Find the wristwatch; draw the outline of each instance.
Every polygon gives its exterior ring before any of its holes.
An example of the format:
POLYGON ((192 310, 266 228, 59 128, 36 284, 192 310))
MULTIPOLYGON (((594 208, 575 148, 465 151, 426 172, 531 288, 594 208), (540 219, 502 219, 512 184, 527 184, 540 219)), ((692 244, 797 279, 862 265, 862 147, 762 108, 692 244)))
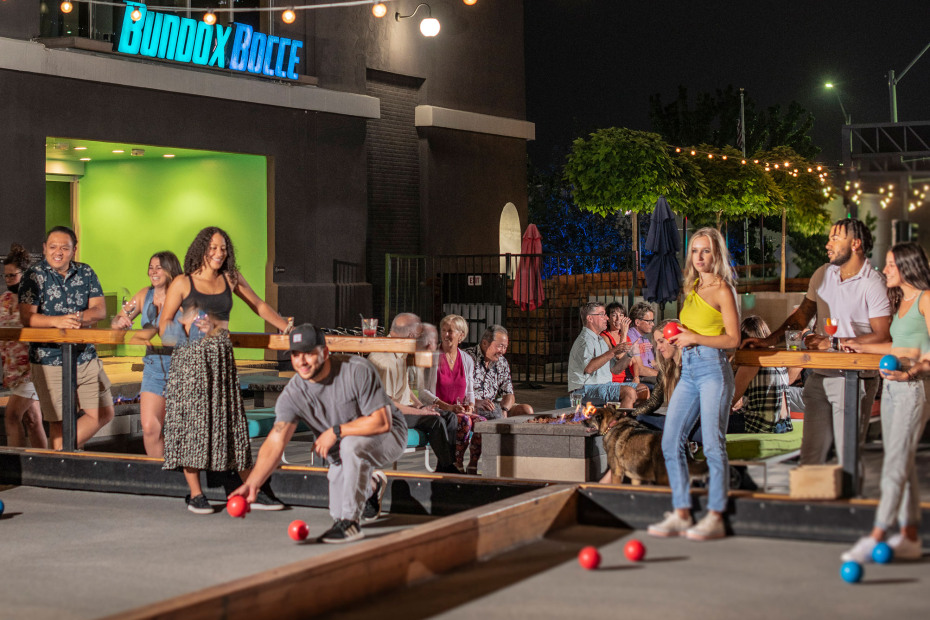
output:
POLYGON ((501 409, 504 412, 508 412, 511 410, 508 408, 506 408, 502 406, 501 409))
POLYGON ((341 439, 341 425, 336 425, 332 427, 333 432, 337 439, 341 439))

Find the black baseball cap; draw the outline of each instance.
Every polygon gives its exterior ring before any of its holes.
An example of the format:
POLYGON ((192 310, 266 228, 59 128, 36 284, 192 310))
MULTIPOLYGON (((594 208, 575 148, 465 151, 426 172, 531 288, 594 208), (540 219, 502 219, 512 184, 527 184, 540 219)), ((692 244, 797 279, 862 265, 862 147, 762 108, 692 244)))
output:
POLYGON ((325 345, 325 336, 322 330, 309 323, 304 323, 294 328, 289 335, 289 350, 295 352, 310 352, 318 346, 325 345))

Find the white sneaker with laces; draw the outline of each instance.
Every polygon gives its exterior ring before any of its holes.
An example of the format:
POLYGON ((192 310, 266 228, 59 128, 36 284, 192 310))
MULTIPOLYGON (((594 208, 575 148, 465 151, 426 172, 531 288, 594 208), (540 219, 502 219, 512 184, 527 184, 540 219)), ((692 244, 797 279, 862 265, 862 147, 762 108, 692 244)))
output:
POLYGON ((663 521, 649 526, 647 531, 650 535, 660 537, 673 537, 683 535, 693 524, 693 519, 689 516, 685 519, 680 518, 676 511, 665 512, 663 521))
POLYGON ((841 560, 845 562, 852 561, 860 564, 873 563, 872 553, 877 543, 870 535, 859 539, 853 547, 841 555, 841 560))
POLYGON ((689 540, 702 541, 720 539, 726 537, 726 531, 724 521, 722 517, 709 512, 695 525, 686 531, 686 536, 689 540))
POLYGON ((920 560, 923 555, 922 547, 920 541, 914 541, 907 538, 899 533, 891 535, 888 539, 887 542, 894 552, 894 560, 920 560))

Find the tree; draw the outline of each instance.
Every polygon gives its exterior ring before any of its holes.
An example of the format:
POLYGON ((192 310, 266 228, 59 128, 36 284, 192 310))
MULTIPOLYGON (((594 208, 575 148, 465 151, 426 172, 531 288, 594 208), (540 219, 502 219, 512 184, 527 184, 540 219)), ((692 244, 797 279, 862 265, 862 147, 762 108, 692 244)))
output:
MULTIPOLYGON (((662 103, 661 94, 655 94, 650 97, 650 118, 654 130, 672 145, 706 144, 719 148, 737 145, 737 130, 740 111, 739 91, 729 84, 725 89, 717 89, 714 94, 699 93, 693 107, 689 101, 687 88, 679 86, 677 99, 666 105, 662 103)), ((774 105, 757 112, 757 104, 750 96, 744 96, 744 111, 746 131, 746 153, 769 150, 777 146, 787 146, 808 159, 815 157, 821 150, 814 145, 809 133, 813 126, 813 116, 796 102, 792 101, 784 113, 780 105, 774 105)))
POLYGON ((687 199, 687 211, 694 213, 714 213, 718 229, 722 215, 728 219, 741 218, 750 215, 770 215, 779 212, 782 195, 772 178, 762 167, 743 159, 740 152, 731 147, 716 148, 705 143, 692 150, 684 149, 680 156, 692 159, 700 172, 706 189, 704 194, 687 199))

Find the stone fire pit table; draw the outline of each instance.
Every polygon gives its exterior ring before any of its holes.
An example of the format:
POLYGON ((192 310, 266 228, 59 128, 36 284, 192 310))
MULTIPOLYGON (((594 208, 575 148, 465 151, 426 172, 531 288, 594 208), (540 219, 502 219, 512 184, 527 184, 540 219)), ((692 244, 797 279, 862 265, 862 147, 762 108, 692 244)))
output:
POLYGON ((596 431, 582 424, 557 424, 527 423, 540 415, 556 416, 573 411, 572 407, 539 413, 534 416, 518 416, 480 422, 475 426, 475 432, 481 434, 483 449, 480 469, 485 476, 509 477, 571 482, 596 481, 607 468, 606 456, 601 438, 596 431))

